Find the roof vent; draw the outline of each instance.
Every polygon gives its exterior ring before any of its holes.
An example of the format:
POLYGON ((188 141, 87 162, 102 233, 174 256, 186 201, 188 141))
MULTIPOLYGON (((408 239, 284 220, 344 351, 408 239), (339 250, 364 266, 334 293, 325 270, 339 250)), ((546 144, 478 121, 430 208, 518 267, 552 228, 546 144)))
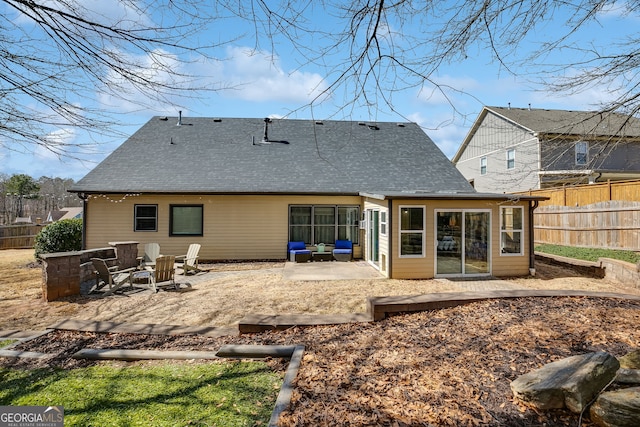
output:
POLYGON ((269 139, 268 132, 268 124, 273 122, 272 121, 269 117, 263 119, 265 124, 264 129, 264 134, 262 140, 258 142, 255 141, 255 137, 252 136, 252 144, 255 145, 269 145, 272 143, 289 144, 289 142, 285 140, 277 140, 269 139))
POLYGON ((217 123, 222 122, 222 119, 220 118, 213 118, 213 121, 217 123))
POLYGON ((405 124, 403 123, 396 123, 397 127, 405 127, 405 124))
POLYGON ((366 123, 364 122, 358 122, 358 125, 361 126, 366 126, 366 123))
POLYGON ((268 124, 271 123, 271 119, 267 117, 268 118, 264 118, 264 124, 265 122, 264 129, 264 134, 263 136, 262 143, 268 143, 270 142, 268 136, 268 124))
POLYGON ((179 117, 178 121, 177 126, 181 126, 182 124, 182 112, 180 109, 179 113, 179 117))
POLYGON ((165 117, 160 117, 159 120, 164 121, 168 121, 168 117, 164 116, 165 117))
POLYGON ((373 124, 369 124, 368 127, 371 130, 378 130, 380 129, 377 125, 373 124))
POLYGON ((314 124, 318 125, 322 125, 325 123, 321 120, 318 120, 314 122, 316 123, 314 124))

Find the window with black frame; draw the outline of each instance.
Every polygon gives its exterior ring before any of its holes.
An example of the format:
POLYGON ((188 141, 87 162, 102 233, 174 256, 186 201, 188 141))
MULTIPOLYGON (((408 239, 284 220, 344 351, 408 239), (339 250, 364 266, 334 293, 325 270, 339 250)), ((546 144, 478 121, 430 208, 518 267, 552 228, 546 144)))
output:
POLYGON ((134 231, 157 231, 157 205, 134 205, 134 231))
POLYGON ((356 206, 324 205, 291 205, 289 211, 289 241, 302 241, 309 245, 315 245, 319 243, 330 244, 334 244, 336 239, 349 240, 354 244, 359 244, 359 225, 360 208, 356 206))
POLYGON ((170 205, 170 236, 203 236, 203 205, 170 205))

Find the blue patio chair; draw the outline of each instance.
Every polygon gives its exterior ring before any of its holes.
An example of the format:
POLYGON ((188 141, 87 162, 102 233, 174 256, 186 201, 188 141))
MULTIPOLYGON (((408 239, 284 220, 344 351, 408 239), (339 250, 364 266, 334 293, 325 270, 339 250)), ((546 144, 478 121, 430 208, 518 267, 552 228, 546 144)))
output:
POLYGON ((287 253, 289 261, 302 262, 308 262, 311 258, 311 251, 307 249, 305 243, 302 241, 292 241, 288 242, 287 249, 287 253))
POLYGON ((353 253, 352 242, 349 240, 335 240, 335 246, 333 250, 333 256, 336 261, 351 261, 353 253))

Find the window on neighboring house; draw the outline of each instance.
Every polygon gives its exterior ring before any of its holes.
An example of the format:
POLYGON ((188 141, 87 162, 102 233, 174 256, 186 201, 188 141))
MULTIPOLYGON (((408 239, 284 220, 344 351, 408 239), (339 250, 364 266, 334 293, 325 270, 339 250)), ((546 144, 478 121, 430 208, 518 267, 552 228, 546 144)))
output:
POLYGON ((169 231, 171 236, 203 236, 203 205, 170 205, 170 229, 169 231))
POLYGON ((480 171, 481 175, 485 175, 487 172, 487 157, 481 157, 480 160, 480 171))
POLYGON ((522 255, 523 219, 523 207, 501 207, 501 233, 500 240, 501 254, 522 255))
POLYGON ((584 141, 580 141, 575 144, 575 165, 586 165, 588 162, 588 143, 584 141))
POLYGON ((511 149, 507 150, 507 169, 511 169, 515 168, 515 149, 511 149))
POLYGON ((157 205, 134 205, 134 231, 157 231, 157 205))
POLYGON ((296 206, 292 204, 289 211, 289 241, 303 241, 309 245, 314 245, 319 243, 334 244, 336 239, 345 240, 350 240, 354 244, 359 244, 359 223, 360 207, 354 206, 310 205, 296 206))
POLYGON ((424 247, 425 237, 425 207, 419 206, 400 206, 400 257, 421 257, 425 255, 424 247))

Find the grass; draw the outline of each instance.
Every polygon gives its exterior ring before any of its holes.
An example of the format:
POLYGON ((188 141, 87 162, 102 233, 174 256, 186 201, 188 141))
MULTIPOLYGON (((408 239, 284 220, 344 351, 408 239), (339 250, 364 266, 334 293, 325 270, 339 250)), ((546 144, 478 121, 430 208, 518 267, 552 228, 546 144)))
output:
POLYGON ((7 347, 17 342, 19 340, 11 339, 0 339, 0 348, 7 347))
POLYGON ((640 253, 631 251, 593 248, 584 248, 563 246, 546 244, 543 244, 535 247, 535 251, 571 258, 589 261, 596 261, 600 258, 610 258, 628 262, 635 264, 640 261, 640 253))
POLYGON ((181 364, 140 364, 124 367, 106 363, 86 368, 66 370, 58 369, 36 369, 32 370, 0 369, 0 405, 31 406, 50 406, 60 405, 64 407, 65 426, 260 426, 267 425, 282 380, 281 375, 274 372, 263 362, 232 362, 191 365, 181 364))

